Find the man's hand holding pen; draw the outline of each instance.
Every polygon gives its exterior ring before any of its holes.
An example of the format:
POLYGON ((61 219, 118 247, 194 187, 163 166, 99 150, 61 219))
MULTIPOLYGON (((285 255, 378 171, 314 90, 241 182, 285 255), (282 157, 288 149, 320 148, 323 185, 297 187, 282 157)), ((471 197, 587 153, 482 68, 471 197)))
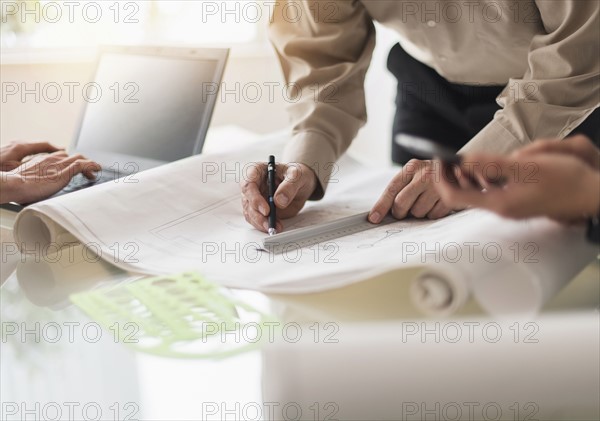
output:
MULTIPOLYGON (((317 178, 313 170, 305 164, 297 163, 280 164, 275 164, 275 182, 276 188, 274 196, 274 203, 276 207, 276 213, 275 228, 276 232, 283 232, 282 220, 297 215, 317 187, 317 178)), ((246 221, 260 231, 269 232, 269 221, 270 209, 268 201, 269 194, 268 171, 268 163, 257 163, 249 169, 241 183, 242 199, 243 210, 246 221)))

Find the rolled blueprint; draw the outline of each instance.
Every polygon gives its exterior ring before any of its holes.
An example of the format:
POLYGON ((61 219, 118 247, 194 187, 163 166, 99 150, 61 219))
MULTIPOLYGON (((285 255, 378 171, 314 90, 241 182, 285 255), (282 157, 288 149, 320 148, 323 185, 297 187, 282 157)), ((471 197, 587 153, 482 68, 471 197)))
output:
POLYGON ((57 250, 68 244, 80 242, 75 237, 56 222, 44 214, 35 212, 23 212, 21 223, 14 226, 14 236, 18 240, 17 245, 23 254, 49 254, 56 253, 57 250))
MULTIPOLYGON (((491 263, 480 260, 467 264, 444 264, 427 267, 412 281, 410 292, 412 302, 419 310, 428 315, 442 317, 453 314, 472 297, 489 313, 495 315, 520 314, 526 316, 530 316, 536 313, 580 272, 594 257, 598 249, 584 241, 582 229, 573 228, 565 230, 557 226, 538 233, 528 240, 531 257, 516 259, 513 253, 506 253, 500 261, 491 263)), ((505 251, 512 247, 510 251, 515 250, 514 243, 509 243, 502 245, 505 251)))
POLYGON ((443 317, 451 315, 460 309, 471 297, 468 279, 468 274, 453 267, 448 265, 443 268, 428 268, 423 270, 412 282, 410 288, 410 295, 412 303, 418 310, 427 315, 443 317))

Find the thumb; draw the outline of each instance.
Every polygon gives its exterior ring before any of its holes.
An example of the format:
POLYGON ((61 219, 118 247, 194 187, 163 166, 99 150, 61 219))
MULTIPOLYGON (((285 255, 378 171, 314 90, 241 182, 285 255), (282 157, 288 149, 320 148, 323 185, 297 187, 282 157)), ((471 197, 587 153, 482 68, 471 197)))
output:
POLYGON ((301 189, 303 188, 306 183, 305 176, 303 176, 303 172, 297 164, 289 164, 286 169, 283 180, 278 187, 275 196, 275 202, 277 207, 283 209, 287 208, 296 198, 301 189))

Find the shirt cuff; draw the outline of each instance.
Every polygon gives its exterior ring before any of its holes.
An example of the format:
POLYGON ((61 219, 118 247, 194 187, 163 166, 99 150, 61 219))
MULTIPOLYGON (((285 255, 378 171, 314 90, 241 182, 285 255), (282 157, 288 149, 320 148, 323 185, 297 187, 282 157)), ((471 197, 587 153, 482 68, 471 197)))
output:
POLYGON ((522 142, 510 132, 495 118, 464 146, 459 152, 460 154, 475 152, 485 152, 501 154, 506 154, 523 146, 526 145, 522 142))
POLYGON ((292 141, 287 144, 283 154, 283 162, 290 163, 301 163, 311 168, 317 177, 318 185, 308 200, 318 200, 323 197, 331 176, 336 164, 337 157, 330 139, 326 136, 318 132, 300 132, 293 137, 292 141))

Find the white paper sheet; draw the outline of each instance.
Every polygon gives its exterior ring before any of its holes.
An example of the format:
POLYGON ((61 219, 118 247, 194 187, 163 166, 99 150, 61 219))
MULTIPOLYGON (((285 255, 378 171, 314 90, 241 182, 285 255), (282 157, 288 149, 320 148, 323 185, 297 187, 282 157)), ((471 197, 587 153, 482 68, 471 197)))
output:
MULTIPOLYGON (((239 183, 252 161, 265 161, 269 154, 280 156, 285 139, 275 138, 253 144, 250 148, 234 153, 196 156, 138 174, 131 178, 97 186, 30 206, 19 215, 15 225, 15 238, 24 252, 42 253, 47 249, 52 251, 77 239, 101 256, 105 260, 125 270, 147 274, 163 274, 197 269, 211 280, 227 286, 282 293, 305 293, 341 287, 393 269, 418 266, 433 268, 440 273, 460 273, 453 285, 462 285, 463 294, 453 294, 452 310, 458 307, 469 292, 479 291, 481 303, 492 312, 520 310, 535 311, 564 285, 596 255, 598 249, 585 243, 583 228, 566 228, 548 220, 508 221, 486 212, 474 210, 458 213, 438 221, 416 220, 401 221, 309 248, 275 256, 259 250, 265 234, 255 230, 244 221, 240 201, 239 183), (515 307, 513 300, 528 291, 515 307)), ((322 201, 309 203, 298 216, 283 222, 287 230, 367 211, 398 169, 365 167, 345 156, 336 165, 326 197, 322 201)))

